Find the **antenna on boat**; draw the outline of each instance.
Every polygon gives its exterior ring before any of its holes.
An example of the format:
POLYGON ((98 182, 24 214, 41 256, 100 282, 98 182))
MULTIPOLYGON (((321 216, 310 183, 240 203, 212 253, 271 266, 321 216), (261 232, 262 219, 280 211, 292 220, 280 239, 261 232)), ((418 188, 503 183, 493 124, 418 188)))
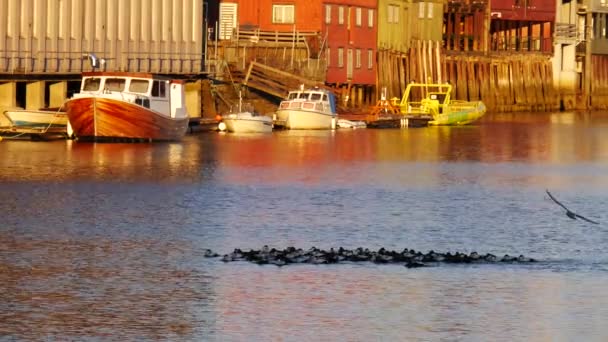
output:
POLYGON ((93 71, 97 68, 105 65, 106 61, 102 58, 98 58, 95 54, 90 54, 83 54, 82 59, 88 59, 93 71))

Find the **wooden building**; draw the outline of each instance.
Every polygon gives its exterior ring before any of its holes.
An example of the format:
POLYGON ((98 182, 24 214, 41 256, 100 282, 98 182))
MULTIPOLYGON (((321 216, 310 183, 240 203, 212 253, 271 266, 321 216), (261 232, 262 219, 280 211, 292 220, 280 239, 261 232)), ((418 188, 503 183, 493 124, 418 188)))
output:
POLYGON ((495 51, 526 51, 548 53, 553 53, 553 25, 556 15, 556 0, 505 0, 490 2, 491 10, 490 14, 491 18, 490 36, 491 34, 490 50, 495 51))
POLYGON ((378 0, 378 49, 382 51, 388 51, 402 53, 407 53, 410 46, 411 34, 410 26, 408 22, 411 0, 378 0))
POLYGON ((349 83, 359 85, 374 85, 376 81, 377 18, 377 0, 334 0, 324 2, 324 19, 323 31, 327 38, 327 67, 326 82, 331 84, 342 83, 349 83))
POLYGON ((220 37, 223 39, 230 39, 232 32, 237 26, 244 30, 256 29, 262 31, 293 31, 294 27, 298 30, 303 31, 320 31, 322 22, 322 8, 320 0, 295 0, 287 1, 265 0, 222 0, 220 4, 220 37))

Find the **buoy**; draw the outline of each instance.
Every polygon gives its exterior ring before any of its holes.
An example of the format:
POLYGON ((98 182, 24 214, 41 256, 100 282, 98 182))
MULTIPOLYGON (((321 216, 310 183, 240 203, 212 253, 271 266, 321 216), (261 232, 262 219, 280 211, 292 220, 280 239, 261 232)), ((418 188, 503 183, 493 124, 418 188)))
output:
POLYGON ((218 125, 218 129, 221 131, 225 131, 226 129, 226 124, 224 122, 220 122, 218 125))

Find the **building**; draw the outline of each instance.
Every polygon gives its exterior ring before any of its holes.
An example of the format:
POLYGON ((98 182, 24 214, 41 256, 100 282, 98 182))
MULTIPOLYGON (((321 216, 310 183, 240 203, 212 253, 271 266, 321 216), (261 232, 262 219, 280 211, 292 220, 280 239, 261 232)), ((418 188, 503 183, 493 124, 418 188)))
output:
MULTIPOLYGON (((201 77, 205 70, 207 26, 206 19, 209 5, 217 6, 218 0, 86 0, 1 0, 0 8, 0 69, 0 107, 23 107, 27 108, 58 107, 62 105, 72 86, 78 87, 81 72, 92 70, 86 55, 93 54, 104 61, 102 70, 162 73, 176 76, 201 77)), ((196 96, 192 96, 193 103, 189 103, 189 112, 194 116, 198 116, 201 108, 196 96)))
POLYGON ((324 12, 323 30, 327 47, 327 67, 326 82, 331 84, 340 83, 350 83, 360 85, 374 85, 376 81, 376 58, 378 26, 377 21, 377 0, 335 0, 333 1, 325 1, 323 6, 324 12))

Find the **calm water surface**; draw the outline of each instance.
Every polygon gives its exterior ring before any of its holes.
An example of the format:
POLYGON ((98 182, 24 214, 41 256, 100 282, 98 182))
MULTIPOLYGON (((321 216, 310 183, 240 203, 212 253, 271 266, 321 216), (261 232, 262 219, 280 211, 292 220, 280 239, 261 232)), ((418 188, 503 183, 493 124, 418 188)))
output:
POLYGON ((108 340, 235 341, 279 340, 294 341, 604 341, 608 340, 608 138, 608 113, 564 113, 556 114, 492 114, 473 126, 397 130, 345 130, 321 132, 282 131, 267 135, 238 135, 207 133, 189 136, 179 143, 155 144, 97 144, 68 141, 39 142, 3 140, 0 147, 0 341, 104 341, 108 340), (412 270, 398 265, 363 264, 263 266, 246 263, 227 263, 204 257, 206 247, 222 254, 238 249, 263 247, 356 247, 492 253, 530 256, 540 261, 533 264, 443 265, 412 270), (545 194, 545 188, 575 211, 601 223, 596 225, 569 219, 545 194))

